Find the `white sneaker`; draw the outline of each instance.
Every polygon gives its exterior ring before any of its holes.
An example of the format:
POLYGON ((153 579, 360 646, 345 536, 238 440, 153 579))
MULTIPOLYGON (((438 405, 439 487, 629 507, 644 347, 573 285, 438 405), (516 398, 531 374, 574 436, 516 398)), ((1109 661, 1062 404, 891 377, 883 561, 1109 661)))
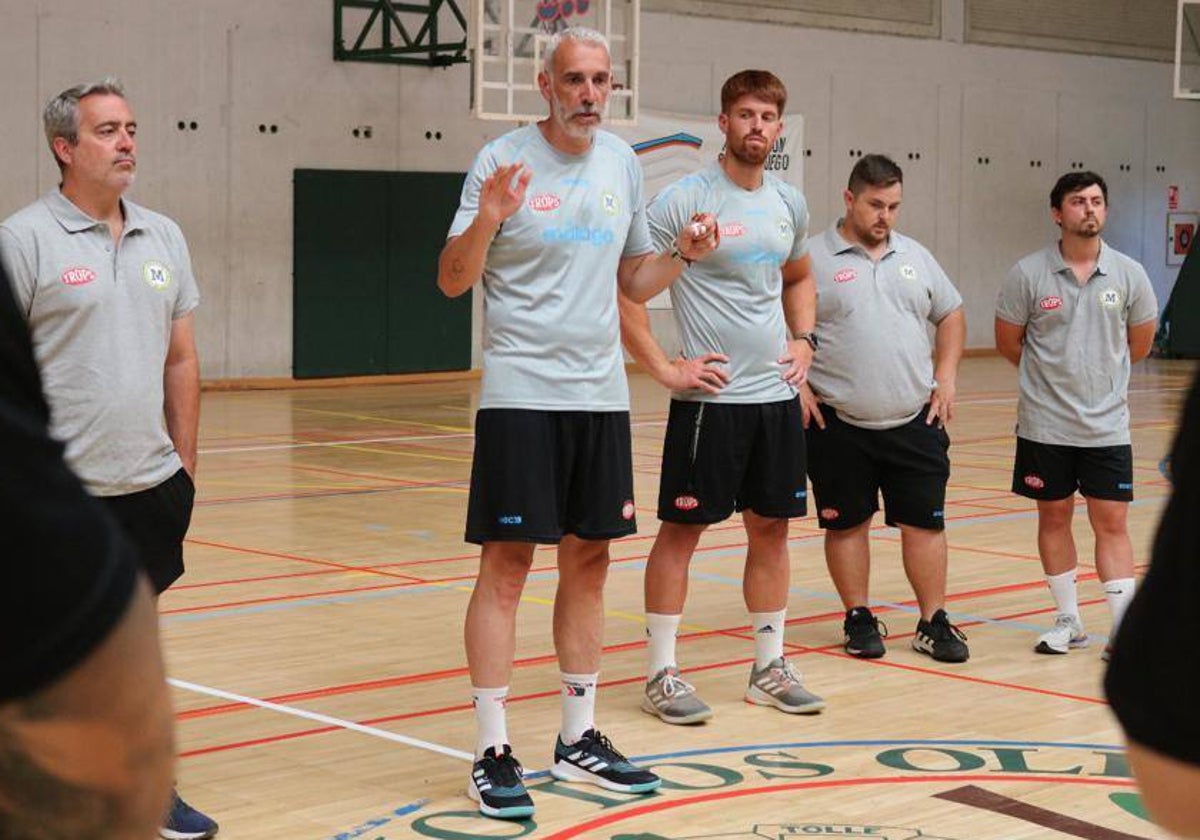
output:
POLYGON ((1066 654, 1071 649, 1086 647, 1089 643, 1089 638, 1084 629, 1081 621, 1078 617, 1066 614, 1059 614, 1056 618, 1054 627, 1040 636, 1034 650, 1039 653, 1046 654, 1066 654))

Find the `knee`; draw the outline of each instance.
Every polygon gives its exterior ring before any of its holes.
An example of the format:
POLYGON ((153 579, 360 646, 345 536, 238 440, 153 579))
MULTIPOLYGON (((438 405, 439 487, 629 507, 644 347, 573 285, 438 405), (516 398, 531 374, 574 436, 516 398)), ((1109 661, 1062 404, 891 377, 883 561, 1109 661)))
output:
POLYGON ((1049 504, 1044 503, 1039 506, 1038 527, 1041 532, 1061 532, 1070 530, 1074 511, 1074 503, 1072 499, 1062 501, 1049 504))

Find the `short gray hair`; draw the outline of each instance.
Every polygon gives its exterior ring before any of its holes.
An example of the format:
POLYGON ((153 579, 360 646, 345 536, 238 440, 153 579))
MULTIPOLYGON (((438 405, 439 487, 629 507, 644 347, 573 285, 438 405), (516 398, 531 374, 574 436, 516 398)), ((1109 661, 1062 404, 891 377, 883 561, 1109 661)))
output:
POLYGON ((98 81, 77 85, 61 92, 47 103, 43 112, 43 121, 46 138, 56 162, 61 168, 62 164, 53 148, 55 139, 61 137, 73 146, 79 142, 79 102, 85 97, 98 94, 113 95, 125 98, 125 92, 122 83, 116 77, 106 77, 98 81))
POLYGON ((547 45, 543 54, 543 71, 548 75, 552 75, 553 62, 555 54, 559 46, 566 41, 570 41, 603 47, 611 56, 611 51, 608 39, 601 33, 591 28, 577 26, 566 28, 556 32, 547 45))

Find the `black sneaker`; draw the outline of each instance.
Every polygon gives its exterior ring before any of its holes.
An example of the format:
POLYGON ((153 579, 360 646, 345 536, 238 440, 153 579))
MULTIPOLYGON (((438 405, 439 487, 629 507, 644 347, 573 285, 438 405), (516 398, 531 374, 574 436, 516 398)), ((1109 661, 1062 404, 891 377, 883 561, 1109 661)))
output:
POLYGON ((847 653, 860 658, 869 659, 882 657, 886 650, 882 639, 888 635, 887 626, 874 617, 868 607, 856 607, 847 611, 843 626, 845 635, 844 648, 847 653))
POLYGON ((928 622, 919 618, 916 634, 911 642, 914 650, 927 654, 937 661, 957 663, 967 661, 969 657, 969 650, 966 644, 966 635, 949 621, 944 609, 939 609, 928 622))
POLYGON ((560 735, 556 743, 553 764, 549 772, 558 780, 586 782, 614 791, 630 793, 649 793, 661 786, 661 779, 653 773, 636 767, 612 745, 611 741, 594 728, 584 733, 580 740, 570 745, 564 744, 560 735))
POLYGON ((479 804, 479 812, 485 816, 503 819, 526 819, 534 814, 534 805, 523 783, 523 768, 513 755, 510 745, 505 744, 501 755, 497 756, 494 747, 487 748, 483 757, 474 763, 467 791, 468 797, 479 804))

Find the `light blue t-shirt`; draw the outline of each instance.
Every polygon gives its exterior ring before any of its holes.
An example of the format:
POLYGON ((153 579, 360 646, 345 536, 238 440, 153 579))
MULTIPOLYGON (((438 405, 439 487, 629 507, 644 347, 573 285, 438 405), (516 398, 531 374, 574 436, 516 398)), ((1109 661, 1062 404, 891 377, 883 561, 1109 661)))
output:
POLYGON ((782 306, 782 264, 804 257, 809 215, 804 196, 793 186, 767 173, 758 189, 747 190, 730 181, 717 162, 664 188, 647 209, 651 233, 660 251, 669 249, 681 230, 697 213, 710 212, 717 217, 721 232, 718 250, 685 269, 670 289, 675 320, 685 355, 689 358, 720 351, 728 356, 729 383, 716 395, 697 390, 673 393, 677 400, 734 403, 764 403, 791 399, 797 392, 780 377, 784 368, 777 360, 786 352, 787 329, 782 306))
POLYGON ((487 253, 482 284, 484 292, 483 377, 480 407, 550 410, 628 411, 629 401, 620 339, 616 273, 620 259, 648 254, 654 250, 646 223, 642 171, 629 144, 614 135, 598 130, 591 149, 582 155, 565 154, 549 144, 535 124, 502 135, 481 150, 464 184, 459 208, 447 236, 461 235, 476 217, 481 183, 500 166, 521 162, 533 172, 522 207, 504 222, 487 253))

